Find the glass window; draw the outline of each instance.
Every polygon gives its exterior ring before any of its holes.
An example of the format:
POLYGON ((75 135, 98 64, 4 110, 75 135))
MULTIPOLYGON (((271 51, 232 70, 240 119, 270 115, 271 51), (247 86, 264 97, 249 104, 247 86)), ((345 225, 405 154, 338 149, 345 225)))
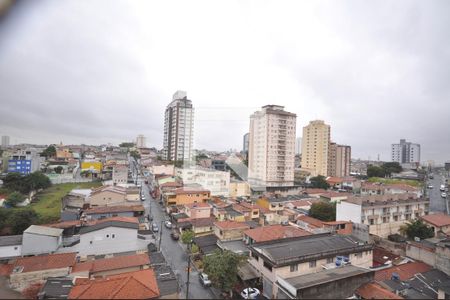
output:
POLYGON ((316 261, 310 261, 309 264, 310 269, 311 268, 315 268, 316 266, 316 261))
POLYGON ((290 265, 290 272, 294 272, 298 271, 298 264, 294 264, 296 265, 290 265))

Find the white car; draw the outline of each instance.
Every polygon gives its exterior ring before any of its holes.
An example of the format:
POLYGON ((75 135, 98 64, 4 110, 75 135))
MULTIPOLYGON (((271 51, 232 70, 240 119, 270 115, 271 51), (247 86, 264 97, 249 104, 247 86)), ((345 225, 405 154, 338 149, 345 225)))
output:
POLYGON ((444 191, 442 194, 441 192, 441 197, 444 198, 448 197, 447 196, 447 195, 444 191))
POLYGON ((440 187, 440 191, 443 191, 441 192, 445 191, 445 185, 441 185, 440 187))
POLYGON ((166 228, 171 229, 172 227, 172 223, 169 221, 165 221, 165 223, 164 223, 166 228))
POLYGON ((428 189, 432 189, 433 187, 433 185, 428 185, 427 187, 428 189))
POLYGON ((260 295, 260 291, 258 289, 249 287, 249 288, 244 289, 241 293, 241 297, 245 299, 255 299, 260 295))

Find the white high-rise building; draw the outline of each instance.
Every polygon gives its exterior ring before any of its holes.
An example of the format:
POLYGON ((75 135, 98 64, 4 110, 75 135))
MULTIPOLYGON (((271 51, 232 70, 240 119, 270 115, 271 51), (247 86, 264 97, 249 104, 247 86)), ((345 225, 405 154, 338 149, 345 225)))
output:
POLYGON ((1 141, 1 147, 4 148, 8 147, 10 144, 10 137, 8 136, 2 136, 1 141))
POLYGON ((294 183, 295 141, 296 135, 296 114, 285 111, 283 106, 271 105, 262 106, 262 111, 258 111, 251 115, 250 120, 249 143, 249 161, 248 180, 251 185, 255 186, 292 186, 294 183))
POLYGON ((302 143, 302 139, 301 137, 297 137, 296 139, 295 148, 295 153, 296 155, 300 155, 301 153, 302 143))
POLYGON ((144 135, 138 135, 136 139, 136 147, 139 148, 146 148, 146 139, 144 135))
POLYGON ((243 152, 246 153, 248 152, 249 148, 249 133, 245 133, 247 134, 244 134, 243 139, 243 152))
POLYGON ((306 171, 310 172, 312 176, 322 175, 323 176, 327 176, 330 171, 328 165, 329 157, 330 135, 330 125, 325 124, 323 120, 315 120, 310 122, 309 124, 303 128, 302 145, 302 154, 301 167, 306 171))
POLYGON ((194 109, 191 100, 188 100, 186 92, 182 91, 177 91, 173 96, 173 100, 167 107, 165 113, 164 133, 163 150, 163 157, 165 160, 178 161, 191 161, 193 158, 193 138, 194 116, 194 109))
POLYGON ((420 144, 408 142, 407 143, 405 139, 401 139, 399 144, 392 144, 391 149, 391 159, 393 162, 397 162, 401 164, 420 163, 420 144))

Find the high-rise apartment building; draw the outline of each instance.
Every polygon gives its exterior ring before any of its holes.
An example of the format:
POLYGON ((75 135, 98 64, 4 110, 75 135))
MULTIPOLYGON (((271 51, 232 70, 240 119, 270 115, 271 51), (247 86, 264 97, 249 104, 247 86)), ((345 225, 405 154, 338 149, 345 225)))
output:
POLYGON ((327 176, 338 176, 336 175, 337 159, 337 153, 338 145, 335 143, 330 141, 328 148, 328 159, 327 166, 328 170, 327 172, 327 176))
POLYGON ((139 148, 146 148, 146 139, 144 135, 138 135, 136 139, 136 147, 139 148))
POLYGON ((10 144, 10 137, 8 136, 2 136, 1 139, 1 147, 4 148, 8 147, 10 144))
POLYGON ((350 176, 351 160, 351 146, 345 145, 337 145, 336 150, 336 157, 335 172, 333 176, 340 177, 350 176))
POLYGON ((393 162, 397 162, 401 164, 416 163, 420 163, 420 144, 408 142, 407 143, 405 139, 401 139, 399 144, 392 144, 391 149, 391 159, 393 162))
POLYGON ((247 134, 244 134, 243 139, 243 151, 244 153, 248 153, 249 147, 249 133, 245 133, 247 134))
POLYGON ((310 122, 309 124, 303 128, 302 146, 302 156, 301 165, 302 169, 310 172, 314 176, 320 175, 327 176, 328 172, 328 154, 330 142, 330 125, 325 124, 323 120, 315 120, 310 122))
POLYGON ((296 139, 295 148, 295 155, 300 155, 301 153, 302 143, 302 139, 301 137, 297 137, 296 139))
POLYGON ((294 182, 295 136, 296 138, 296 114, 285 111, 283 106, 271 105, 266 105, 260 110, 251 115, 250 120, 249 143, 249 161, 248 182, 254 186, 292 186, 294 182))
POLYGON ((182 91, 177 91, 173 96, 173 100, 167 107, 165 113, 164 133, 163 150, 163 158, 167 160, 191 161, 193 157, 193 141, 194 109, 191 100, 188 100, 186 92, 182 91))

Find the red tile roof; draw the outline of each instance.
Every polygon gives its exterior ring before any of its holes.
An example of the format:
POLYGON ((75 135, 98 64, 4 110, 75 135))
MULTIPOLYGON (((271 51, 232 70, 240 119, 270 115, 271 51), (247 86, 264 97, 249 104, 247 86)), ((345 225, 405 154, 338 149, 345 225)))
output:
POLYGON ((211 205, 207 203, 188 203, 190 204, 185 204, 184 206, 191 209, 194 208, 211 208, 211 205))
POLYGON ((101 223, 113 221, 120 222, 131 223, 138 224, 139 222, 137 218, 135 217, 113 217, 109 218, 106 218, 98 220, 97 219, 97 224, 101 224, 101 223))
POLYGON ((373 265, 374 267, 378 267, 384 264, 388 261, 390 260, 392 262, 400 257, 389 251, 379 247, 374 247, 373 252, 373 265))
POLYGON ((68 296, 68 299, 149 299, 156 298, 160 295, 154 272, 153 270, 149 269, 139 271, 110 276, 103 279, 83 280, 77 280, 74 287, 71 290, 68 296))
POLYGON ((199 193, 197 194, 206 193, 210 193, 210 191, 206 189, 201 188, 185 187, 179 187, 181 188, 176 188, 173 192, 178 195, 181 194, 194 194, 199 193))
POLYGON ((403 299, 403 298, 388 290, 375 283, 368 283, 363 285, 356 290, 356 294, 357 294, 363 299, 403 299))
POLYGON ((375 281, 382 281, 391 279, 393 273, 397 273, 402 281, 412 278, 415 274, 420 273, 426 272, 432 269, 432 267, 422 262, 411 262, 413 263, 408 263, 381 270, 375 272, 375 281))
POLYGON ((79 263, 75 264, 72 270, 72 273, 87 271, 91 273, 113 270, 121 269, 125 268, 141 266, 150 264, 149 258, 147 254, 136 254, 138 255, 133 255, 119 256, 111 258, 101 259, 79 263))
POLYGON ((95 207, 85 210, 84 211, 85 214, 98 214, 103 213, 122 212, 130 212, 128 211, 137 212, 141 212, 145 210, 143 206, 141 205, 135 205, 133 206, 120 206, 100 207, 95 207))
POLYGON ((341 183, 343 182, 343 178, 337 177, 328 177, 326 180, 328 183, 333 184, 341 183))
POLYGON ((301 215, 297 217, 297 220, 299 220, 303 222, 307 223, 313 227, 320 228, 324 227, 324 225, 322 221, 312 217, 304 215, 301 215))
POLYGON ((327 192, 327 190, 318 188, 308 188, 303 191, 303 192, 309 194, 318 194, 327 192))
POLYGON ((12 271, 14 267, 14 265, 12 264, 0 264, 0 276, 9 276, 12 271))
POLYGON ((243 222, 231 221, 221 221, 213 223, 215 226, 221 229, 248 229, 250 228, 249 225, 243 222))
POLYGON ((76 261, 76 253, 64 253, 60 254, 54 254, 37 256, 18 258, 14 264, 14 267, 23 267, 22 273, 29 272, 45 270, 54 269, 65 268, 70 267, 74 265, 76 261))
POLYGON ((265 226, 252 229, 244 231, 244 234, 248 236, 256 242, 258 243, 261 242, 277 240, 294 237, 304 236, 311 235, 311 233, 296 227, 292 226, 274 225, 269 226, 265 226))
POLYGON ((322 201, 316 198, 312 198, 314 199, 302 200, 296 200, 289 203, 291 203, 293 207, 297 208, 302 207, 309 207, 314 203, 316 203, 322 201))
POLYGON ((431 224, 436 227, 450 226, 450 216, 446 214, 440 213, 436 214, 431 214, 422 216, 421 219, 430 224, 431 224))

